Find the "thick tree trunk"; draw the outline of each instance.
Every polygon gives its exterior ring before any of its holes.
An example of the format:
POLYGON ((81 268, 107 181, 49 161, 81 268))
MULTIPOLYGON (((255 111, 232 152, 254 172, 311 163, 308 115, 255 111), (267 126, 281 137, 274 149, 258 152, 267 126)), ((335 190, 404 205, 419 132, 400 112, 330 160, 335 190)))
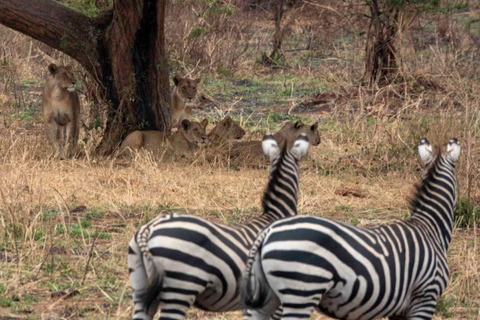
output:
POLYGON ((116 94, 108 100, 113 101, 118 97, 117 103, 113 103, 108 119, 107 125, 103 140, 100 146, 101 151, 110 151, 110 146, 118 144, 119 138, 124 136, 126 126, 127 131, 139 129, 169 131, 170 118, 169 105, 170 97, 168 63, 165 52, 164 24, 165 0, 116 0, 114 4, 114 17, 105 34, 105 49, 108 57, 111 57, 110 72, 115 80, 110 90, 116 94))
POLYGON ((0 5, 0 23, 45 43, 77 60, 92 76, 99 84, 109 106, 108 118, 103 139, 97 150, 104 154, 112 152, 126 134, 134 129, 148 129, 169 131, 170 115, 169 103, 170 99, 168 64, 165 50, 164 21, 166 0, 115 0, 113 10, 95 19, 91 19, 52 0, 1 0, 0 5))
POLYGON ((384 85, 391 83, 394 79, 394 75, 398 69, 396 58, 395 43, 395 39, 398 29, 398 16, 399 12, 397 7, 386 8, 382 13, 377 0, 372 0, 368 2, 371 14, 371 19, 369 35, 366 46, 365 69, 365 73, 364 78, 367 78, 369 86, 384 85))

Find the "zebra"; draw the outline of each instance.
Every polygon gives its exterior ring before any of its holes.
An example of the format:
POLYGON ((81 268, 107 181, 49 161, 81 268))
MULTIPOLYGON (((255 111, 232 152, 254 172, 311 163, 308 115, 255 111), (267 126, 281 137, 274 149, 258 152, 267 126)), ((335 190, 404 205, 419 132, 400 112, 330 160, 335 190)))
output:
POLYGON ((270 159, 270 178, 262 200, 263 214, 244 225, 229 226, 212 222, 195 216, 184 214, 169 214, 158 217, 141 227, 129 243, 128 254, 128 263, 131 285, 133 289, 134 312, 133 320, 152 319, 160 308, 160 320, 180 320, 184 318, 188 309, 192 306, 208 311, 219 312, 241 309, 240 289, 243 272, 250 248, 259 232, 274 221, 297 214, 297 197, 299 178, 299 160, 308 152, 309 144, 306 134, 299 136, 290 150, 285 146, 281 151, 272 135, 266 135, 262 143, 262 149, 270 159))
POLYGON ((447 251, 452 235, 456 195, 455 163, 460 154, 460 146, 456 138, 452 138, 447 145, 445 154, 434 154, 428 139, 422 139, 418 146, 419 155, 426 166, 426 173, 409 202, 410 218, 374 228, 362 228, 324 218, 311 216, 296 216, 277 221, 261 232, 250 250, 242 286, 242 299, 249 312, 244 318, 259 320, 267 319, 281 305, 283 309, 283 319, 309 319, 314 309, 336 319, 376 319, 386 317, 392 320, 431 320, 439 298, 446 288, 449 277, 449 270, 447 262, 447 251))

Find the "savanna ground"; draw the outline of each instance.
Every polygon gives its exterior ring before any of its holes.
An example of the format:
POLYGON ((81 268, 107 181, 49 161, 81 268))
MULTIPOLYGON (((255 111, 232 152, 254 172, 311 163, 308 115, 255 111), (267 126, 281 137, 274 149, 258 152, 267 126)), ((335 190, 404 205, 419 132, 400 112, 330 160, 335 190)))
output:
MULTIPOLYGON (((186 8, 170 8, 171 16, 183 15, 182 26, 171 19, 167 22, 173 69, 203 75, 202 88, 207 98, 197 115, 216 121, 229 111, 251 133, 275 130, 286 120, 319 121, 322 143, 311 150, 308 158, 302 161, 301 191, 299 197, 299 213, 330 217, 358 225, 368 226, 408 217, 406 200, 420 175, 420 166, 415 145, 422 136, 428 137, 437 149, 455 135, 461 142, 462 154, 458 165, 459 191, 458 225, 449 252, 451 283, 439 304, 435 319, 480 319, 480 254, 476 217, 480 215, 479 162, 480 28, 469 28, 471 20, 478 27, 479 7, 451 14, 445 23, 442 16, 423 20, 398 38, 399 57, 403 62, 400 81, 377 91, 358 86, 362 74, 364 41, 360 33, 350 29, 355 22, 361 28, 361 21, 345 21, 341 5, 329 3, 333 9, 314 13, 315 19, 303 11, 291 12, 284 47, 286 63, 273 69, 258 62, 262 52, 268 51, 273 26, 268 14, 246 14, 236 8, 235 15, 209 16, 203 20, 193 19, 186 8)), ((70 62, 68 58, 2 26, 1 33, 0 118, 0 319, 129 319, 133 310, 126 263, 127 243, 138 227, 160 213, 176 211, 186 212, 224 223, 237 223, 259 214, 262 193, 267 181, 267 169, 241 164, 193 162, 163 163, 143 153, 128 161, 96 156, 94 150, 101 134, 102 114, 83 94, 81 145, 84 155, 75 159, 60 161, 54 159, 43 135, 41 119, 41 90, 46 74, 45 52, 64 63, 70 62)), ((240 313, 209 314, 193 309, 188 313, 192 318, 240 319, 240 313)))

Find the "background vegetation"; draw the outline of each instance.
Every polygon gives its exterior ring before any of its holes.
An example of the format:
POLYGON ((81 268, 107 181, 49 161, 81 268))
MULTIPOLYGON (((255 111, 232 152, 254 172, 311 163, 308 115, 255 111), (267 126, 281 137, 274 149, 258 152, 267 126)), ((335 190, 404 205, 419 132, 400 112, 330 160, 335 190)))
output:
MULTIPOLYGON (((439 305, 435 319, 480 319, 480 255, 477 226, 480 213, 479 165, 480 39, 480 4, 476 1, 381 1, 382 21, 390 25, 376 26, 371 11, 377 1, 354 1, 310 0, 267 2, 258 0, 171 0, 168 5, 166 31, 171 70, 194 76, 202 75, 202 95, 196 117, 207 117, 213 122, 229 112, 248 129, 250 137, 258 137, 260 132, 274 130, 285 120, 319 121, 322 141, 302 164, 301 190, 299 208, 300 213, 325 216, 364 226, 370 226, 408 217, 405 199, 421 174, 415 145, 422 136, 428 137, 437 149, 454 135, 462 143, 462 153, 458 168, 459 190, 457 225, 449 255, 451 282, 439 305), (372 78, 368 63, 376 34, 387 35, 393 27, 394 60, 385 60, 390 71, 372 78), (280 23, 274 23, 282 10, 280 23)), ((105 124, 105 106, 95 98, 96 89, 88 75, 66 56, 11 30, 0 28, 0 319, 129 319, 133 308, 126 267, 127 242, 138 227, 159 213, 179 210, 226 223, 245 221, 260 212, 260 198, 268 176, 265 169, 252 168, 247 164, 209 163, 199 158, 195 162, 164 163, 142 153, 131 161, 99 157, 94 154, 105 124), (43 135, 41 108, 41 92, 51 57, 63 64, 74 64, 81 87, 83 108, 81 138, 83 157, 64 161, 55 161, 43 135)), ((64 4, 93 17, 112 5, 109 0, 64 0, 64 4)), ((210 318, 241 319, 238 313, 208 314, 210 318)), ((189 317, 205 317, 203 312, 191 310, 189 317)))

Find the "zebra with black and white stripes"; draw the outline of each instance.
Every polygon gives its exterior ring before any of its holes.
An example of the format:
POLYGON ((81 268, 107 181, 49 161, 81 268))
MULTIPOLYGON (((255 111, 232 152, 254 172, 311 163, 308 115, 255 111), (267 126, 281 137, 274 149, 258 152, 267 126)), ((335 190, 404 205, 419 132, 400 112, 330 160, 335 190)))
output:
POLYGON ((361 228, 324 218, 309 216, 295 216, 275 222, 260 234, 250 252, 243 283, 243 300, 249 311, 248 318, 267 320, 279 306, 283 307, 283 319, 308 319, 315 309, 336 319, 376 319, 386 317, 392 320, 430 320, 434 314, 437 301, 446 288, 449 277, 447 251, 452 235, 456 195, 456 184, 455 163, 460 153, 460 146, 457 139, 450 139, 445 154, 433 154, 429 141, 423 138, 418 146, 420 157, 427 166, 427 171, 410 202, 411 218, 374 228, 361 228))
POLYGON ((184 318, 188 309, 193 305, 204 310, 217 312, 241 309, 240 289, 242 277, 249 250, 259 232, 276 220, 296 214, 299 177, 299 159, 308 152, 309 142, 305 135, 299 136, 290 150, 280 150, 272 135, 267 135, 262 142, 263 152, 271 158, 270 179, 262 200, 264 211, 262 215, 243 225, 229 226, 208 221, 195 216, 183 214, 170 214, 158 217, 140 228, 129 244, 128 261, 131 284, 133 289, 134 311, 133 319, 138 320, 152 319, 160 308, 160 320, 180 320, 184 318))

